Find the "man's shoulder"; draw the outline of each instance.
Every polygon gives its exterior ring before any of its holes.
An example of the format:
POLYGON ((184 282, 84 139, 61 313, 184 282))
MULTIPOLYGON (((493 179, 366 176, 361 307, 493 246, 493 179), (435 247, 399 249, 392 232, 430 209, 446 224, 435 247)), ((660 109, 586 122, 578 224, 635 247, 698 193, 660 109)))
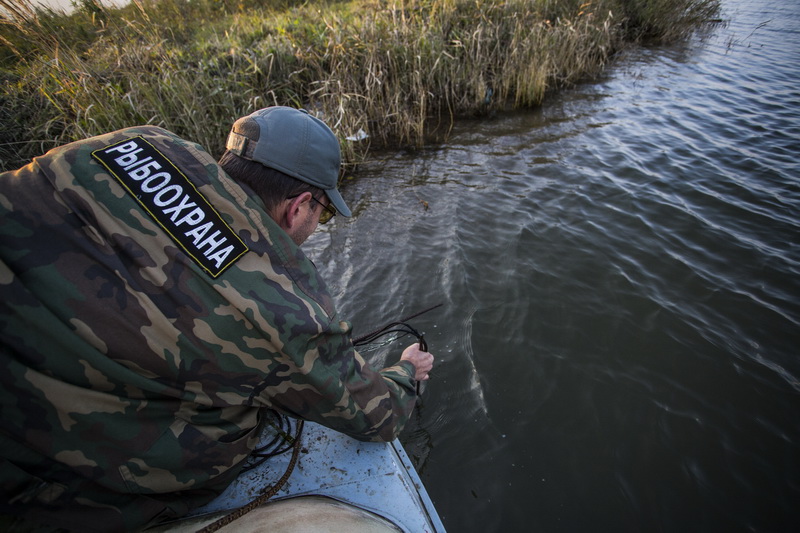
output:
POLYGON ((68 169, 77 170, 83 170, 83 166, 94 163, 91 154, 97 150, 137 137, 144 139, 149 143, 153 145, 166 156, 170 157, 183 164, 199 162, 203 166, 216 163, 210 154, 198 144, 187 140, 172 132, 161 127, 152 125, 141 125, 121 129, 107 133, 68 143, 53 149, 33 160, 46 171, 55 162, 67 161, 68 169))

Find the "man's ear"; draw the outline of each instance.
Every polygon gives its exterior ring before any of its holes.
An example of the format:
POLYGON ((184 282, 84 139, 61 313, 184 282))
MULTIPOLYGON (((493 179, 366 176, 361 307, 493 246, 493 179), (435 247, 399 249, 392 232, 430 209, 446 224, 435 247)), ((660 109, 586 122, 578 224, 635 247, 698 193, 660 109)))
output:
POLYGON ((286 200, 282 208, 281 220, 279 222, 283 229, 288 231, 304 221, 303 210, 304 205, 310 203, 312 196, 310 192, 306 191, 294 198, 286 200))

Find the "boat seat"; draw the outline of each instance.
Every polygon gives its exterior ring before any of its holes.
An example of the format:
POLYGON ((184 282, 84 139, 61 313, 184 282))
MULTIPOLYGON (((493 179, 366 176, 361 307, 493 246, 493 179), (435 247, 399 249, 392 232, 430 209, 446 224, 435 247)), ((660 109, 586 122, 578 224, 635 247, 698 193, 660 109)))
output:
MULTIPOLYGON (((235 531, 239 533, 396 533, 403 531, 387 520, 372 513, 327 497, 305 496, 270 502, 249 512, 223 528, 219 531, 235 531)), ((198 516, 149 529, 146 533, 193 533, 229 513, 221 512, 215 514, 198 516)))

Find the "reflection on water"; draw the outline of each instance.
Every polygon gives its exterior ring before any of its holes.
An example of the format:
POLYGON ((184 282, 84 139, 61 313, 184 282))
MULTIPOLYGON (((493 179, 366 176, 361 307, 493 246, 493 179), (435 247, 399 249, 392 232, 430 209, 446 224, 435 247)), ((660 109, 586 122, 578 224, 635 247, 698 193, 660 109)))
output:
MULTIPOLYGON (((791 531, 800 519, 800 457, 798 329, 800 325, 800 163, 800 6, 795 2, 724 2, 731 23, 689 46, 630 54, 602 81, 567 92, 538 110, 461 124, 446 146, 374 160, 343 192, 356 213, 351 220, 338 219, 312 238, 308 251, 328 279, 343 315, 352 320, 358 334, 440 302, 446 305, 413 321, 439 358, 415 422, 403 439, 418 462, 425 482, 449 531, 791 531)), ((398 346, 373 354, 377 362, 400 355, 398 346)))

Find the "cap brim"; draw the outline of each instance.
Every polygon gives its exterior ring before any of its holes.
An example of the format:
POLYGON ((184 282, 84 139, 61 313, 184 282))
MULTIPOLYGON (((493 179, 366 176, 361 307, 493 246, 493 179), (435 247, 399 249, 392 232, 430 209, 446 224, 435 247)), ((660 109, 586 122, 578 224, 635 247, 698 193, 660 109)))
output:
POLYGON ((338 214, 347 217, 351 217, 351 212, 345 203, 341 195, 337 189, 329 189, 324 191, 331 202, 336 209, 338 214))

